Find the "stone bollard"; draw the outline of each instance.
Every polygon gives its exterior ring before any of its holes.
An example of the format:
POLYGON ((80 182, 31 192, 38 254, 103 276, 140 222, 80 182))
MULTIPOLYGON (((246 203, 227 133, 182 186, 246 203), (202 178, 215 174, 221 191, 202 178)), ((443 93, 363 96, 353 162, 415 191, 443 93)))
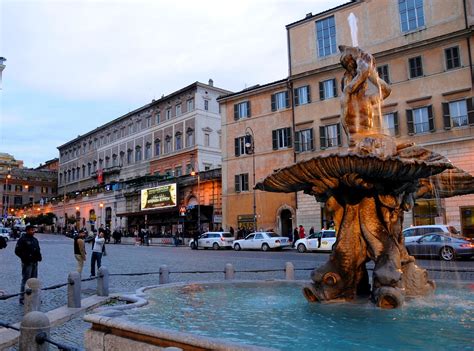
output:
POLYGON ((159 269, 159 284, 166 284, 170 282, 169 275, 169 269, 167 265, 161 265, 159 269))
POLYGON ((97 287, 97 295, 100 296, 109 296, 109 274, 108 270, 105 266, 101 266, 98 270, 97 287))
POLYGON ((290 262, 286 262, 285 267, 285 279, 288 280, 294 280, 295 278, 295 272, 294 265, 290 262))
POLYGON ((230 280, 234 279, 235 271, 233 265, 229 263, 228 262, 225 266, 225 280, 230 280))
POLYGON ((43 312, 37 311, 32 311, 25 315, 22 320, 20 326, 19 346, 19 350, 24 351, 40 351, 49 350, 49 345, 46 341, 41 345, 36 342, 36 337, 39 333, 44 332, 49 338, 50 326, 50 322, 47 316, 43 312))
POLYGON ((76 272, 70 272, 68 276, 67 297, 67 304, 68 308, 81 308, 81 277, 80 273, 76 272))
POLYGON ((35 311, 39 311, 41 302, 40 296, 41 286, 41 281, 36 278, 31 278, 26 281, 25 287, 24 310, 25 315, 30 312, 35 311))

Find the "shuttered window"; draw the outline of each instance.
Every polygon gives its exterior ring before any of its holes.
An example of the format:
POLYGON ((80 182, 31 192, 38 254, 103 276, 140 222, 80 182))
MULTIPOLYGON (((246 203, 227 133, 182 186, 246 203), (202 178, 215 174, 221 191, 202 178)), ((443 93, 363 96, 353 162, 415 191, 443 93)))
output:
POLYGON ((297 106, 307 104, 311 102, 310 90, 310 86, 308 85, 309 86, 305 86, 294 89, 294 105, 297 106))
POLYGON ((249 173, 244 173, 246 174, 239 174, 235 175, 235 192, 239 193, 240 192, 245 191, 249 191, 248 174, 249 173))
POLYGON ((390 113, 383 115, 383 118, 384 128, 388 135, 395 136, 399 135, 399 130, 398 113, 396 112, 392 112, 394 113, 390 113))
POLYGON ((306 130, 297 131, 295 134, 295 152, 303 152, 310 151, 314 150, 313 135, 313 130, 311 129, 304 129, 306 130))
POLYGON ((293 147, 292 146, 291 128, 287 127, 289 128, 283 128, 275 130, 272 131, 272 145, 274 150, 275 150, 293 147))
POLYGON ((320 100, 323 100, 335 97, 337 97, 337 89, 336 80, 334 79, 331 79, 320 82, 319 83, 320 100))
POLYGON ((334 125, 320 126, 320 149, 324 149, 332 147, 342 146, 341 129, 339 124, 332 124, 334 125))
POLYGON ((251 115, 250 105, 250 101, 246 101, 236 104, 234 104, 234 120, 237 120, 243 118, 250 117, 251 115))
POLYGON ((281 92, 274 94, 271 95, 271 111, 275 111, 283 109, 288 108, 290 107, 289 96, 288 90, 283 92, 281 92))

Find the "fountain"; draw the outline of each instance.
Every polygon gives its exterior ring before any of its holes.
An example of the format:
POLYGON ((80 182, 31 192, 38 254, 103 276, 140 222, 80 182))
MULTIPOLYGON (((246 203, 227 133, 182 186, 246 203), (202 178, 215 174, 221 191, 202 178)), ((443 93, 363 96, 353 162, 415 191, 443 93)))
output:
POLYGON ((353 300, 357 296, 371 296, 376 305, 382 308, 395 308, 401 306, 406 298, 424 296, 433 293, 436 284, 428 279, 427 272, 416 265, 414 258, 407 253, 402 232, 404 211, 410 210, 417 198, 440 196, 445 197, 474 193, 474 177, 454 166, 443 156, 411 143, 398 144, 391 136, 382 133, 380 107, 382 100, 389 96, 391 89, 378 75, 373 56, 357 47, 339 46, 341 53, 340 61, 345 70, 342 83, 341 112, 341 121, 347 135, 349 147, 345 152, 318 156, 279 170, 256 185, 257 189, 273 192, 293 192, 300 191, 315 196, 317 201, 325 203, 326 209, 333 213, 337 236, 335 247, 327 263, 312 272, 311 277, 313 283, 303 289, 304 295, 309 302, 318 302, 334 300, 353 300), (370 260, 375 262, 371 287, 366 265, 370 260))

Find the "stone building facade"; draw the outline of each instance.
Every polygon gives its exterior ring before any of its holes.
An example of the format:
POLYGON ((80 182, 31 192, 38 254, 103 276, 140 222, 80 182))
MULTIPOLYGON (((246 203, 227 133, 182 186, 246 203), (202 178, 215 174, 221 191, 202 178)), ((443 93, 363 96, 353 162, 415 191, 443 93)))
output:
MULTIPOLYGON (((280 84, 285 84, 289 93, 288 122, 292 127, 293 143, 287 151, 291 155, 274 160, 273 169, 311 158, 322 153, 340 152, 348 145, 339 121, 342 69, 339 63, 339 45, 354 45, 347 19, 352 12, 358 22, 357 35, 358 46, 374 55, 379 75, 390 84, 393 93, 383 102, 378 115, 385 132, 393 135, 401 142, 413 142, 445 155, 457 166, 474 175, 474 137, 473 76, 472 62, 474 1, 455 0, 447 2, 432 0, 383 0, 355 0, 315 15, 309 13, 301 20, 287 25, 289 77, 280 84)), ((413 210, 405 215, 405 225, 439 223, 449 223, 462 230, 465 235, 474 236, 474 195, 469 195, 447 199, 418 200, 413 210)), ((325 214, 324 208, 309 196, 297 192, 295 201, 289 205, 295 208, 292 226, 301 224, 308 228, 312 226, 319 228, 327 226, 332 219, 325 214)), ((270 101, 271 91, 263 98, 255 88, 219 100, 227 106, 222 121, 227 124, 232 118, 231 97, 244 93, 252 105, 260 99, 270 101)), ((235 174, 231 161, 224 157, 223 172, 229 182, 235 174)), ((271 142, 265 128, 256 130, 255 140, 271 142)), ((261 123, 271 127, 277 117, 275 113, 268 112, 261 123)), ((267 157, 257 150, 256 157, 260 164, 266 164, 267 157)), ((231 127, 223 124, 223 133, 233 136, 231 127)), ((253 122, 253 116, 244 120, 241 129, 253 122)), ((274 218, 278 213, 268 207, 269 214, 263 216, 274 218)), ((270 173, 263 172, 257 178, 257 182, 270 173)), ((227 153, 232 152, 232 145, 227 144, 227 153)), ((224 186, 224 198, 228 195, 224 186)))
MULTIPOLYGON (((108 226, 112 229, 117 228, 129 229, 132 217, 135 225, 147 226, 145 213, 139 208, 139 199, 136 195, 142 188, 176 182, 181 177, 189 177, 190 171, 201 171, 217 169, 221 167, 219 106, 216 100, 218 96, 229 92, 214 86, 211 79, 207 85, 197 82, 139 108, 70 141, 58 147, 60 153, 58 182, 61 199, 55 206, 55 211, 63 227, 65 223, 65 218, 76 217, 75 226, 94 229, 102 225, 108 226)), ((173 210, 177 215, 179 208, 174 206, 173 210)), ((196 184, 198 177, 191 177, 196 184)))

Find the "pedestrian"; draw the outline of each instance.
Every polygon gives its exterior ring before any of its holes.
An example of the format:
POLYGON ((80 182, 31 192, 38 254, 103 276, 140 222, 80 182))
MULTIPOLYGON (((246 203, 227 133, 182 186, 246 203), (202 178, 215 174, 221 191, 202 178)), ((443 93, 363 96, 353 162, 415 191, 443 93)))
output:
POLYGON ((104 232, 100 230, 98 236, 95 238, 92 250, 91 261, 91 273, 90 277, 95 277, 95 267, 97 263, 98 270, 101 266, 101 261, 103 252, 105 248, 105 245, 104 232))
POLYGON ((235 232, 233 227, 231 225, 229 231, 232 236, 233 238, 235 233, 235 232))
POLYGON ((305 238, 305 231, 303 226, 301 224, 299 227, 299 238, 301 239, 305 238))
POLYGON ((311 226, 309 233, 310 236, 314 234, 315 230, 314 232, 314 226, 311 226))
POLYGON ((26 234, 19 238, 15 248, 15 254, 21 259, 22 267, 22 275, 21 288, 20 290, 21 294, 19 300, 20 304, 24 304, 24 293, 26 281, 31 278, 37 278, 38 274, 38 262, 42 261, 42 257, 39 242, 34 236, 36 229, 36 227, 32 225, 28 225, 26 228, 26 234))
POLYGON ((83 267, 85 260, 86 262, 85 240, 84 239, 86 235, 86 231, 82 229, 78 232, 78 236, 74 238, 74 253, 77 263, 77 271, 81 276, 82 274, 83 267))
POLYGON ((294 231, 293 232, 293 242, 292 247, 296 247, 295 246, 296 241, 299 239, 299 234, 298 227, 295 227, 294 231))

